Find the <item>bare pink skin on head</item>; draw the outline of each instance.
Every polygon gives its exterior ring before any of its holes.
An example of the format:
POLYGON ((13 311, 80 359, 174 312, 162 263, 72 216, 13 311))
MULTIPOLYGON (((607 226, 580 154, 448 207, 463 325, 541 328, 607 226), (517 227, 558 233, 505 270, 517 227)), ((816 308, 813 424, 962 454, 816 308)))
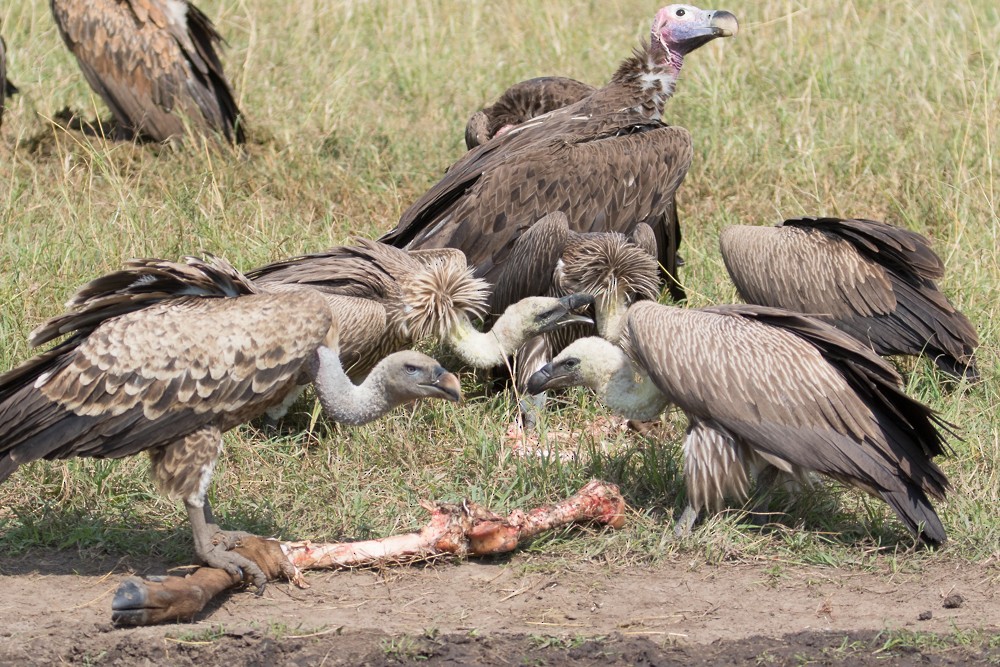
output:
POLYGON ((651 51, 662 57, 662 63, 680 71, 685 55, 715 38, 733 36, 738 32, 738 24, 735 16, 726 10, 703 10, 691 5, 675 4, 661 8, 655 16, 651 30, 651 51))

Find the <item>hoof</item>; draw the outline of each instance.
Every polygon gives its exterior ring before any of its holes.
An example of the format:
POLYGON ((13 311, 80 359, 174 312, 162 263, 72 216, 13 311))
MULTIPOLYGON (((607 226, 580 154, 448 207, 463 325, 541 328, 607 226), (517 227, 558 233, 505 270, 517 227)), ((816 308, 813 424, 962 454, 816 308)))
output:
POLYGON ((149 599, 148 590, 143 580, 137 577, 130 577, 121 583, 114 595, 112 602, 112 620, 114 624, 127 626, 144 625, 149 624, 149 599))

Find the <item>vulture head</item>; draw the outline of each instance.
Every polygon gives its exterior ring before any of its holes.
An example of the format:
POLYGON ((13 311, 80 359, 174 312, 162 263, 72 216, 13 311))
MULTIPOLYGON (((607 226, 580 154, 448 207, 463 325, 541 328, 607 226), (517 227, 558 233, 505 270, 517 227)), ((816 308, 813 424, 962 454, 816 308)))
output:
POLYGON ((408 350, 389 355, 382 363, 384 383, 383 388, 390 405, 399 405, 421 398, 442 399, 458 403, 461 399, 460 383, 457 376, 447 371, 434 359, 420 352, 408 350))
POLYGON ((661 53, 669 60, 678 60, 715 38, 734 36, 738 31, 738 21, 732 13, 722 10, 702 10, 691 5, 675 4, 660 9, 653 21, 651 39, 651 50, 655 53, 661 53))
POLYGON ((595 302, 596 324, 600 336, 613 342, 618 341, 628 308, 637 300, 656 300, 660 292, 659 266, 653 254, 622 234, 606 233, 592 235, 570 246, 564 253, 557 269, 559 287, 567 292, 592 294, 595 302))
POLYGON ((587 294, 572 294, 561 298, 547 297, 527 297, 508 307, 503 316, 493 327, 493 331, 507 322, 516 325, 528 337, 552 331, 556 328, 574 323, 593 324, 592 320, 580 312, 593 304, 594 298, 587 294))
POLYGON ((626 355, 620 348, 601 338, 589 337, 576 340, 568 346, 550 362, 537 371, 530 377, 527 387, 527 393, 534 395, 547 390, 583 386, 595 389, 606 385, 614 371, 623 366, 629 365, 626 355))

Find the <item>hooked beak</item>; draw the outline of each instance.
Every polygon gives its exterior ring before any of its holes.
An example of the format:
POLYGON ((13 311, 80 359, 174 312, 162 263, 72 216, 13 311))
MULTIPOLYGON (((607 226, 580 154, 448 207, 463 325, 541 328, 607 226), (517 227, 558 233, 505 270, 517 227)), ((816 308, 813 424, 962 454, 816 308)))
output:
POLYGON ((674 49, 683 53, 689 53, 709 42, 720 37, 728 37, 736 35, 739 29, 738 22, 734 14, 724 10, 704 12, 704 21, 699 25, 694 24, 685 26, 673 32, 674 49))
POLYGON ((738 33, 739 27, 737 18, 730 12, 724 10, 720 10, 713 13, 712 17, 709 23, 709 28, 715 31, 715 37, 729 37, 734 36, 738 33))
POLYGON ((434 382, 429 386, 442 394, 442 398, 454 402, 460 402, 462 397, 459 378, 452 373, 446 371, 442 367, 437 368, 438 374, 434 382))
POLYGON ((549 388, 548 385, 551 379, 552 364, 550 363, 544 366, 531 375, 526 386, 526 390, 529 395, 537 395, 549 388))
POLYGON ((580 323, 593 324, 593 319, 586 315, 580 312, 590 307, 595 301, 592 295, 580 293, 576 293, 559 299, 560 304, 566 308, 567 313, 559 319, 556 325, 560 327, 575 323, 580 323))

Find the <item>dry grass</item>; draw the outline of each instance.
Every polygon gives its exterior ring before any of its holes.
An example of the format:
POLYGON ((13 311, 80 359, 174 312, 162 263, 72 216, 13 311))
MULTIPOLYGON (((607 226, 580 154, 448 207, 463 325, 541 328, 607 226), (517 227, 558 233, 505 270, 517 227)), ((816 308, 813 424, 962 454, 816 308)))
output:
MULTIPOLYGON (((44 1, 20 1, 4 11, 11 75, 24 93, 9 106, 0 141, 0 302, 0 363, 4 368, 27 356, 26 333, 59 308, 74 287, 134 256, 173 257, 205 249, 244 266, 381 232, 461 154, 465 119, 510 83, 535 75, 560 74, 599 84, 644 35, 655 7, 644 3, 297 1, 291 6, 257 0, 199 2, 230 42, 225 62, 249 121, 251 142, 243 154, 193 141, 183 148, 110 144, 58 129, 47 121, 66 105, 91 118, 105 116, 57 34, 44 1)), ((739 38, 710 45, 690 57, 666 119, 692 130, 697 157, 682 190, 684 277, 695 306, 735 299, 716 247, 718 230, 734 222, 770 223, 803 213, 871 217, 905 225, 931 236, 949 268, 943 288, 981 329, 983 386, 946 392, 925 362, 908 365, 911 390, 964 430, 954 457, 943 462, 955 489, 941 509, 955 557, 979 561, 995 556, 1000 539, 1000 398, 997 391, 998 177, 996 162, 1000 113, 1000 9, 990 0, 944 3, 763 1, 731 3, 744 28, 739 38)), ((671 542, 669 516, 681 507, 677 449, 683 424, 675 414, 667 441, 656 447, 632 435, 616 435, 617 452, 585 464, 512 460, 499 445, 513 407, 510 397, 476 397, 461 406, 423 405, 365 428, 278 435, 246 427, 227 436, 227 455, 217 472, 213 500, 230 525, 293 537, 377 536, 422 524, 416 499, 469 497, 500 509, 562 497, 596 473, 619 481, 636 508, 633 528, 571 542, 556 534, 538 546, 564 555, 627 563, 682 552, 717 560, 781 553, 791 559, 829 565, 915 567, 935 554, 907 554, 908 536, 880 503, 827 487, 797 502, 780 527, 765 534, 742 523, 736 513, 712 519, 687 542, 671 542)), ((142 458, 120 462, 32 463, 0 487, 0 551, 7 554, 43 545, 186 558, 190 548, 182 512, 153 493, 142 458)), ((573 421, 607 413, 589 397, 577 392, 554 420, 573 421)))

